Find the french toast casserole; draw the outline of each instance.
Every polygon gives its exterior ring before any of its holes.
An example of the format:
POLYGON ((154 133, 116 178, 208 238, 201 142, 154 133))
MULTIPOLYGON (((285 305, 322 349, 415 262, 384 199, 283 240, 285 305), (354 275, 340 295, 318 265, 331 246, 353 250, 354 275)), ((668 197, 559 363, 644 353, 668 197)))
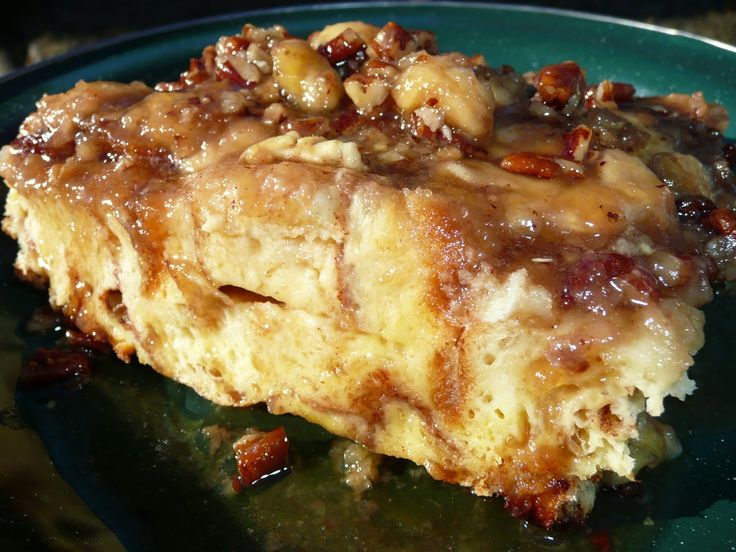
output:
POLYGON ((49 287, 50 300, 84 332, 110 342, 121 359, 136 358, 219 404, 245 406, 264 402, 271 412, 297 414, 376 452, 412 460, 437 479, 466 486, 479 495, 502 495, 510 512, 546 525, 583 518, 592 508, 597 487, 634 480, 638 471, 678 452, 673 430, 657 420, 667 396, 683 399, 696 388, 687 371, 703 341, 703 305, 713 298, 712 283, 736 279, 735 150, 723 140, 726 112, 697 93, 639 98, 632 85, 614 82, 587 83, 584 70, 570 60, 522 75, 510 67, 491 68, 482 55, 440 54, 432 32, 351 22, 331 25, 302 41, 283 29, 248 26, 206 48, 177 81, 150 86, 142 83, 81 82, 65 93, 44 96, 0 155, 0 173, 9 187, 3 229, 19 242, 16 269, 21 278, 49 287))

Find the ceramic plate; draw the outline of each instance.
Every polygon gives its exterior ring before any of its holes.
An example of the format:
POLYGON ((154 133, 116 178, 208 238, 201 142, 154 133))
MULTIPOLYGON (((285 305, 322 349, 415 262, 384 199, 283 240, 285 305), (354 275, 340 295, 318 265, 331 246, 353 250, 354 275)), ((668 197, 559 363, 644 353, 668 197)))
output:
MULTIPOLYGON (((64 341, 64 325, 43 309, 47 295, 15 280, 12 273, 15 244, 4 236, 0 240, 0 549, 129 550, 456 550, 675 550, 726 550, 736 546, 736 406, 733 395, 736 384, 736 296, 724 289, 707 309, 707 341, 691 371, 700 388, 684 403, 669 400, 666 418, 681 437, 685 452, 677 459, 641 475, 645 486, 632 496, 603 492, 588 523, 547 532, 509 517, 499 499, 477 498, 465 490, 433 481, 421 469, 402 461, 385 461, 381 482, 360 497, 342 485, 330 452, 333 436, 297 418, 272 416, 261 409, 219 408, 138 364, 124 365, 104 351, 93 352, 94 375, 87 384, 70 383, 32 392, 15 389, 21 360, 37 348, 64 341), (284 424, 292 442, 292 473, 281 479, 236 496, 227 492, 233 468, 228 450, 213 450, 202 429, 217 425, 237 432, 253 425, 266 430, 284 424)), ((484 54, 492 65, 507 63, 523 71, 571 58, 587 69, 590 82, 606 78, 634 83, 640 94, 701 91, 736 114, 736 51, 726 46, 645 25, 555 11, 489 5, 407 3, 333 6, 238 14, 169 27, 102 44, 12 75, 0 81, 0 142, 7 143, 42 92, 63 92, 80 79, 144 80, 149 83, 175 78, 189 59, 221 35, 237 32, 246 20, 258 25, 282 24, 298 36, 335 21, 361 19, 379 24, 392 19, 407 27, 435 30, 442 49, 484 54)))

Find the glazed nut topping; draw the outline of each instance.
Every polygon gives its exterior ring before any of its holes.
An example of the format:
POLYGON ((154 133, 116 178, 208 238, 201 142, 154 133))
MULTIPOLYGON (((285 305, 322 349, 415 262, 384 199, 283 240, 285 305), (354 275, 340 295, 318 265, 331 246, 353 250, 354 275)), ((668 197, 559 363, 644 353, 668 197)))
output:
POLYGON ((542 102, 555 109, 568 113, 575 109, 585 91, 585 76, 580 67, 574 62, 568 61, 563 63, 544 67, 537 74, 533 83, 542 102))
POLYGON ((360 74, 350 76, 344 83, 345 91, 360 113, 365 114, 369 113, 382 103, 388 98, 391 88, 390 83, 382 79, 360 74))
POLYGON ((388 62, 398 61, 409 54, 420 51, 425 51, 431 54, 437 53, 437 47, 434 34, 427 31, 408 31, 394 22, 389 22, 377 33, 369 48, 369 55, 388 62))
MULTIPOLYGON (((432 109, 439 119, 458 129, 471 138, 477 139, 488 136, 492 132, 495 103, 492 91, 479 81, 468 58, 459 54, 431 55, 424 51, 402 59, 400 63, 401 70, 391 94, 405 119, 418 110, 432 109)), ((419 113, 426 119, 426 114, 419 113)))
POLYGON ((375 60, 369 60, 363 66, 360 72, 349 76, 344 82, 345 92, 361 114, 368 114, 386 101, 390 94, 399 71, 394 65, 375 60))
POLYGON ((308 42, 297 39, 287 39, 278 44, 272 51, 274 77, 282 92, 294 105, 308 113, 317 113, 335 110, 343 96, 344 91, 341 78, 337 72, 330 64, 327 59, 310 47, 308 42))

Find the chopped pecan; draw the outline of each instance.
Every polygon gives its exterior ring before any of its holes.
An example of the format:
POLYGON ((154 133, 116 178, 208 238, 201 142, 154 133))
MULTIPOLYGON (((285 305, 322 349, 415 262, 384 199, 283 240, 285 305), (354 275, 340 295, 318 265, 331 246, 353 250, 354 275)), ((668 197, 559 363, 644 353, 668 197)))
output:
POLYGON ((283 26, 277 25, 265 28, 255 26, 251 24, 246 24, 242 29, 241 34, 245 39, 260 46, 263 50, 268 52, 277 44, 284 39, 293 38, 283 26))
POLYGON ((230 61, 226 61, 222 62, 218 62, 216 70, 216 76, 218 80, 228 80, 240 87, 247 88, 254 86, 256 83, 252 81, 247 81, 233 65, 230 61))
POLYGON ((585 90, 585 78, 582 70, 576 63, 570 61, 559 64, 551 65, 542 68, 535 77, 533 83, 542 102, 547 105, 559 111, 571 112, 576 108, 585 90))
POLYGON ((727 209, 721 208, 715 208, 703 216, 701 220, 704 226, 721 235, 731 235, 736 234, 736 214, 727 209))
POLYGON ((529 152, 519 152, 506 155, 501 161, 500 166, 504 169, 513 173, 527 175, 547 179, 556 177, 562 175, 562 168, 554 160, 529 152))
POLYGON ((438 54, 438 49, 437 42, 435 33, 425 30, 412 30, 410 33, 416 50, 424 50, 431 54, 438 54))
POLYGON ((225 54, 235 54, 239 52, 247 50, 247 49, 251 42, 243 36, 235 35, 223 37, 216 43, 216 52, 218 55, 225 54))
POLYGON ((232 486, 235 491, 240 492, 243 488, 251 486, 269 477, 280 474, 288 470, 288 457, 289 445, 287 436, 283 426, 269 432, 255 432, 244 436, 233 445, 237 466, 237 474, 233 477, 232 486))
POLYGON ((384 61, 396 61, 409 54, 423 50, 431 54, 437 53, 437 49, 436 38, 433 32, 425 31, 408 31, 394 22, 389 22, 380 30, 371 43, 372 56, 374 55, 384 61))
POLYGON ((617 103, 622 103, 630 101, 636 93, 636 89, 633 85, 626 83, 616 82, 611 83, 612 87, 610 94, 611 94, 611 99, 617 103))
POLYGON ((374 59, 370 59, 364 64, 359 72, 348 77, 344 82, 345 91, 361 114, 368 114, 386 101, 389 96, 398 72, 397 68, 391 64, 374 59))
POLYGON ((385 61, 394 61, 399 59, 405 55, 410 51, 408 47, 412 39, 412 35, 406 30, 394 22, 389 22, 379 31, 371 44, 372 48, 379 58, 385 61))
POLYGON ((345 21, 328 25, 322 29, 309 35, 308 41, 313 49, 318 50, 320 46, 324 45, 345 31, 349 29, 357 34, 363 42, 367 44, 371 43, 374 38, 379 31, 379 27, 360 21, 345 21))
POLYGON ((215 77, 219 80, 228 80, 238 86, 245 88, 251 88, 255 86, 260 79, 260 73, 257 68, 249 63, 247 59, 247 50, 251 43, 248 39, 238 35, 232 36, 222 37, 217 43, 215 47, 216 54, 215 59, 215 77))
POLYGON ((633 86, 627 83, 615 82, 604 80, 598 84, 590 86, 587 90, 585 96, 590 108, 595 103, 607 103, 614 102, 615 104, 629 102, 633 97, 636 91, 633 86))
POLYGON ((564 145, 562 156, 566 159, 572 160, 579 163, 584 159, 587 154, 592 134, 590 128, 585 125, 579 125, 563 135, 564 145))
POLYGON ((288 34, 279 26, 265 29, 246 25, 243 29, 242 34, 223 37, 214 45, 207 46, 203 51, 202 57, 191 60, 188 70, 182 73, 178 81, 157 84, 155 88, 160 91, 177 91, 193 86, 214 77, 218 80, 226 80, 244 88, 253 88, 260 82, 262 74, 270 73, 270 56, 266 53, 288 34))
POLYGON ((204 62, 202 58, 191 58, 188 69, 181 74, 179 80, 169 83, 164 82, 158 83, 155 87, 157 91, 177 91, 205 81, 212 76, 206 71, 204 62))
POLYGON ((410 130, 413 136, 427 140, 442 140, 451 141, 453 136, 451 129, 444 123, 444 114, 439 110, 430 106, 424 106, 411 113, 407 126, 410 130))
POLYGON ((318 47, 317 51, 327 59, 333 67, 337 69, 343 79, 358 71, 361 64, 366 60, 366 44, 356 32, 349 28, 325 44, 318 47))

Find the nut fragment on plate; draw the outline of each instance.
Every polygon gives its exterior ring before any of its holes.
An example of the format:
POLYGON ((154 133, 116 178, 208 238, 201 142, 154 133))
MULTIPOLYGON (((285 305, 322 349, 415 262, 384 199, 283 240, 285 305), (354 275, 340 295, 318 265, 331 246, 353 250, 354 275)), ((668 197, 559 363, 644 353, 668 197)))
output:
POLYGON ((254 430, 247 433, 233 444, 235 455, 237 472, 232 481, 233 488, 237 492, 281 473, 288 469, 288 458, 289 444, 285 429, 281 427, 268 432, 254 430))
MULTIPOLYGON (((12 142, 0 150, 0 172, 9 187, 3 229, 19 242, 16 270, 23 279, 49 285, 51 302, 86 334, 106 337, 122 359, 137 358, 219 404, 241 406, 265 403, 271 412, 299 415, 355 442, 340 454, 352 486, 363 490, 375 482, 376 453, 410 459, 436 479, 469 487, 478 495, 501 495, 511 513, 546 526, 583 518, 593 507, 597 487, 634 481, 642 465, 653 466, 677 451, 672 431, 659 422, 667 396, 683 399, 696 388, 687 371, 703 341, 703 305, 713 299, 713 284, 736 279, 736 149, 724 142, 725 111, 694 92, 640 99, 631 83, 592 82, 573 60, 542 67, 525 77, 510 66, 491 67, 483 54, 440 52, 433 32, 351 21, 330 25, 301 40, 280 26, 261 28, 250 25, 204 49, 174 83, 79 83, 66 93, 43 96, 12 142)), ((245 487, 286 466, 288 442, 282 429, 238 440, 236 488, 245 487)))

